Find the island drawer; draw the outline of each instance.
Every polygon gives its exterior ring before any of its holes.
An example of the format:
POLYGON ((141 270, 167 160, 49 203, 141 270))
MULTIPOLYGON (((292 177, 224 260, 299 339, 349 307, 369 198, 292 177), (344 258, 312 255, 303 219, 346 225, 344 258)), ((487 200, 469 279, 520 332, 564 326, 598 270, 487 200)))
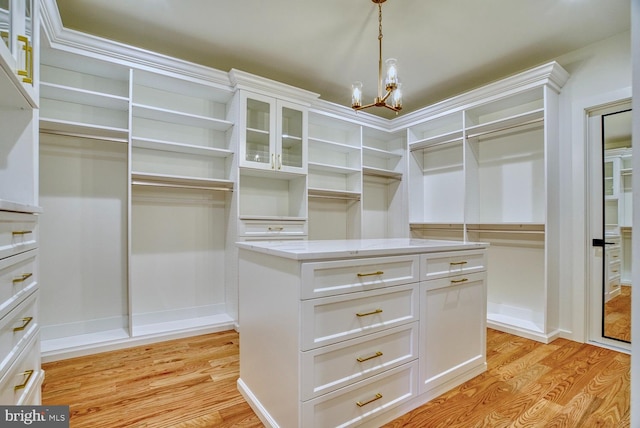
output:
POLYGON ((37 264, 37 248, 17 255, 0 260, 0 319, 15 307, 14 306, 31 292, 37 288, 38 275, 37 264))
POLYGON ((464 274, 486 271, 487 261, 486 251, 482 250, 465 250, 463 251, 455 251, 440 253, 429 253, 421 255, 421 280, 430 280, 464 274))
POLYGON ((380 374, 371 378, 302 403, 302 416, 301 427, 347 427, 359 425, 376 416, 382 412, 406 402, 417 396, 417 377, 418 371, 417 360, 380 374))
POLYGON ((301 352, 301 392, 303 401, 307 400, 367 378, 371 377, 384 371, 411 361, 418 357, 418 322, 385 330, 358 338, 308 351, 301 352))
POLYGON ((21 352, 29 338, 35 334, 37 330, 37 315, 38 311, 37 304, 37 293, 33 293, 6 316, 0 319, 0 353, 2 360, 0 360, 0 377, 5 370, 14 358, 21 352))
POLYGON ((302 264, 302 286, 301 295, 302 299, 307 299, 369 290, 391 286, 419 282, 419 256, 405 255, 403 256, 395 256, 372 258, 341 260, 306 263, 302 264))
POLYGON ((33 388, 39 388, 42 381, 42 374, 40 362, 40 349, 38 343, 38 334, 35 334, 27 345, 18 358, 11 366, 0 380, 0 402, 6 405, 18 405, 25 404, 29 398, 33 393, 33 388))
POLYGON ((32 214, 11 212, 7 211, 0 211, 0 259, 14 255, 37 247, 38 239, 37 220, 37 216, 32 214))
POLYGON ((390 287, 364 292, 359 292, 336 296, 301 301, 301 342, 303 351, 331 344, 418 320, 419 296, 417 283, 413 284, 390 287))

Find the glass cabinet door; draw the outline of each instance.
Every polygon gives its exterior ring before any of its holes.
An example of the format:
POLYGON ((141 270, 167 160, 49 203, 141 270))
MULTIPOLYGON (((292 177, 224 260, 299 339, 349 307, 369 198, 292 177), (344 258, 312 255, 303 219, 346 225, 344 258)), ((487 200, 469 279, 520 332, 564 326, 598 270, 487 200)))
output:
POLYGON ((276 160, 275 155, 275 133, 273 116, 274 110, 273 103, 268 100, 261 99, 258 97, 244 97, 246 119, 244 133, 245 133, 243 143, 244 152, 240 165, 263 169, 274 169, 276 160))
POLYGON ((306 173, 307 157, 307 131, 306 127, 307 119, 307 111, 303 107, 281 101, 278 102, 279 124, 276 153, 277 169, 286 172, 291 172, 306 173))

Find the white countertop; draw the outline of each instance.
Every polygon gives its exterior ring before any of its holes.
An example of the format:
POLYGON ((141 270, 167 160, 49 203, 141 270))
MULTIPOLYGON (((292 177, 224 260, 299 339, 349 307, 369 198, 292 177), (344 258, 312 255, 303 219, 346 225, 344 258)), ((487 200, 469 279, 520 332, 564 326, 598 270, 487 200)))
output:
POLYGON ((26 204, 7 200, 0 199, 0 210, 18 212, 33 213, 35 214, 43 212, 41 207, 26 204))
POLYGON ((296 260, 327 259, 392 255, 424 253, 428 252, 476 249, 488 247, 488 243, 402 238, 392 239, 362 239, 340 240, 314 240, 240 242, 236 243, 239 248, 296 260))

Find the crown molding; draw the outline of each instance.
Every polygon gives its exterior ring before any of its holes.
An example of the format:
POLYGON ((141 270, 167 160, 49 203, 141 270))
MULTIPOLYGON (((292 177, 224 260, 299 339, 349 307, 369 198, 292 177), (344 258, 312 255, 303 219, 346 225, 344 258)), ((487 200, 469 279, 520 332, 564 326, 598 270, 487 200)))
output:
POLYGON ((50 45, 53 48, 72 53, 80 54, 105 61, 114 62, 134 68, 157 71, 161 70, 167 73, 207 82, 222 88, 231 89, 228 73, 204 66, 110 40, 68 29, 63 26, 57 5, 56 0, 41 0, 41 20, 43 29, 50 45))

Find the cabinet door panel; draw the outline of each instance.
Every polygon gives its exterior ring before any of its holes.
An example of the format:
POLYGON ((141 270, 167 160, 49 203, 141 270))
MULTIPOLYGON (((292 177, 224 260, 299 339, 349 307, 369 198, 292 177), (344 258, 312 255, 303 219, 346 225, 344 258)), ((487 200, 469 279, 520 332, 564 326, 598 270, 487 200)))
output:
POLYGON ((421 283, 421 321, 420 354, 421 368, 420 372, 421 386, 420 393, 424 393, 453 379, 472 369, 484 364, 486 360, 485 344, 486 330, 486 282, 484 273, 440 279, 421 283))

